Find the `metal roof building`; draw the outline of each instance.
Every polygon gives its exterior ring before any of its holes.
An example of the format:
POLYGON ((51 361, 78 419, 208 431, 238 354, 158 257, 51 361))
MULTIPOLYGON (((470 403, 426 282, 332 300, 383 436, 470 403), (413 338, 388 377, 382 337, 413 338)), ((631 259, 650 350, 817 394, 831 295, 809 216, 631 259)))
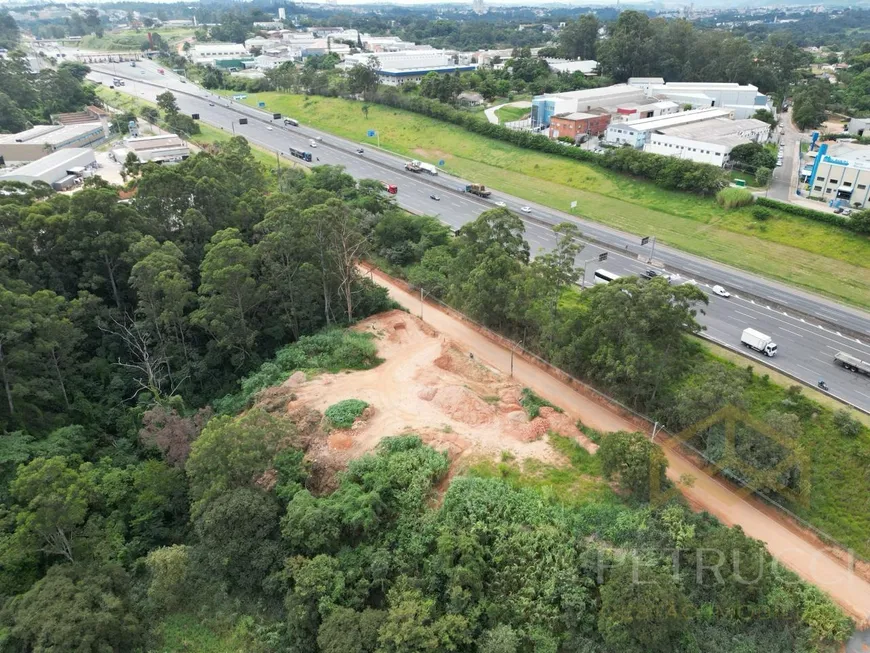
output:
POLYGON ((0 154, 7 164, 12 163, 27 163, 40 159, 50 153, 64 148, 75 147, 83 147, 102 140, 106 136, 104 126, 99 122, 64 125, 39 125, 25 131, 14 134, 0 134, 0 154))
POLYGON ((40 181, 53 186, 57 190, 63 190, 73 185, 83 169, 96 164, 94 152, 91 148, 65 148, 47 155, 38 160, 0 175, 0 181, 17 181, 29 184, 40 181))

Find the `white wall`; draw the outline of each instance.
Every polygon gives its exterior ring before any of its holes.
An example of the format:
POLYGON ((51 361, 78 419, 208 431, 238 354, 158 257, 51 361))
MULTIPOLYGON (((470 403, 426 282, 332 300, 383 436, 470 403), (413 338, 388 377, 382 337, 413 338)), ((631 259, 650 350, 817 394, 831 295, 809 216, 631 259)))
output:
POLYGON ((690 160, 695 162, 723 166, 728 159, 730 148, 723 145, 659 134, 651 134, 650 141, 642 148, 647 152, 690 160))

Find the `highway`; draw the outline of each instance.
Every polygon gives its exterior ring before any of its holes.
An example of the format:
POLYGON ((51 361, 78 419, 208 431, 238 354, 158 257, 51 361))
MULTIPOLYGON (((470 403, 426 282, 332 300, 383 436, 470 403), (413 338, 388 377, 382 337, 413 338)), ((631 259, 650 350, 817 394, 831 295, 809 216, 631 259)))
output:
MULTIPOLYGON (((202 121, 248 139, 252 143, 287 157, 288 147, 310 151, 317 159, 312 164, 342 165, 353 177, 378 179, 398 186, 397 203, 409 211, 433 215, 456 229, 501 202, 519 214, 526 226, 526 236, 533 253, 551 248, 557 238, 550 227, 565 221, 575 222, 589 241, 578 259, 578 267, 585 268, 587 284, 599 266, 619 275, 636 274, 649 268, 650 245, 642 247, 637 236, 495 191, 487 201, 461 191, 466 181, 445 175, 415 174, 404 170, 405 158, 304 126, 284 128, 282 120, 272 120, 272 115, 217 96, 169 73, 159 75, 155 63, 141 60, 135 68, 125 64, 92 65, 91 78, 109 86, 115 76, 128 80, 119 90, 152 101, 165 89, 173 90, 182 113, 198 113, 202 121), (598 254, 607 251, 609 259, 599 264, 598 254), (237 122, 241 115, 250 118, 245 126, 237 122), (531 214, 522 213, 519 208, 529 205, 531 214), (434 194, 440 196, 440 202, 429 198, 434 194)), ((679 282, 694 282, 707 291, 714 284, 721 284, 733 294, 728 300, 710 294, 710 304, 698 318, 705 328, 707 337, 763 363, 769 364, 813 386, 822 378, 829 384, 832 395, 870 413, 870 380, 833 365, 833 354, 841 350, 865 360, 870 360, 870 315, 803 291, 658 244, 652 268, 679 274, 679 282), (749 325, 771 336, 779 346, 779 354, 771 360, 740 347, 740 332, 749 325)), ((303 123, 306 116, 291 116, 303 123)), ((360 137, 366 136, 361 124, 360 137)))

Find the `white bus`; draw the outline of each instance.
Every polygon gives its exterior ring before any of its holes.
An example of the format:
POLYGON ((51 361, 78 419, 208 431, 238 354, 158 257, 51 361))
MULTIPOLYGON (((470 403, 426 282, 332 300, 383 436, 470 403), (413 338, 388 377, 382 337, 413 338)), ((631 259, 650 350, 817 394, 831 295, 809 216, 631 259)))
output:
POLYGON ((620 276, 603 269, 597 269, 594 273, 593 280, 595 284, 606 284, 610 282, 620 278, 620 276))

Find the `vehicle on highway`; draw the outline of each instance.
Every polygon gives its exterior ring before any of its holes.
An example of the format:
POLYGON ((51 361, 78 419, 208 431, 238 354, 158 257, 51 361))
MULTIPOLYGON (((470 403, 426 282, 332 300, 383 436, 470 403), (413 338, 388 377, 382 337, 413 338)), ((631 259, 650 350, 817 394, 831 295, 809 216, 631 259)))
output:
POLYGON ((316 148, 317 146, 317 142, 312 139, 310 139, 309 142, 309 146, 313 148, 316 148))
POLYGON ((272 126, 268 126, 265 128, 269 131, 273 131, 273 127, 272 126))
POLYGON ((824 391, 828 391, 831 389, 830 388, 827 383, 823 380, 819 380, 817 386, 824 391))
POLYGON ((640 273, 640 277, 648 279, 652 279, 660 275, 656 270, 648 269, 640 273))
POLYGON ((209 106, 215 106, 214 102, 209 102, 209 106))
POLYGON ((416 160, 412 160, 405 164, 405 170, 415 173, 419 173, 423 171, 420 165, 420 162, 416 160))
POLYGON ((165 70, 162 68, 158 68, 158 72, 159 74, 163 75, 165 74, 165 70))
POLYGON ((441 197, 435 194, 431 194, 433 195, 430 195, 430 199, 431 199, 435 201, 440 201, 441 197))
POLYGON ((747 328, 742 332, 741 341, 742 344, 769 357, 775 356, 777 352, 777 345, 773 342, 771 337, 756 330, 751 328, 747 328))
POLYGON ((531 213, 531 207, 527 206, 523 206, 520 210, 525 213, 531 213))
POLYGON ((356 151, 357 154, 362 155, 364 152, 365 151, 361 148, 358 148, 356 151))
POLYGON ((783 166, 783 161, 782 159, 778 159, 776 163, 776 166, 779 167, 783 166))
POLYGON ((298 127, 299 125, 298 121, 294 119, 290 118, 284 118, 284 125, 287 126, 298 127))
POLYGON ((499 207, 506 207, 507 205, 505 202, 501 201, 494 201, 495 205, 499 207))
POLYGON ((323 140, 322 136, 317 136, 315 140, 322 142, 323 140))
POLYGON ((487 190, 485 186, 481 184, 473 183, 465 186, 464 191, 465 192, 473 194, 482 198, 487 198, 491 195, 491 191, 487 190))
POLYGON ((296 157, 308 162, 312 162, 312 153, 290 147, 289 152, 292 156, 296 157))
POLYGON ((397 194, 398 189, 396 185, 387 183, 383 181, 381 182, 385 190, 390 194, 397 194))
POLYGON ((186 83, 186 80, 184 78, 180 78, 180 82, 182 83, 186 83))
POLYGON ((136 66, 136 62, 134 61, 133 60, 130 64, 130 66, 135 68, 136 66))
POLYGON ((870 362, 864 361, 856 357, 844 352, 837 352, 834 356, 835 363, 845 368, 845 369, 870 376, 870 362))
POLYGON ((620 276, 603 269, 596 269, 593 275, 593 282, 596 284, 606 284, 618 279, 621 278, 620 276))
POLYGON ((714 285, 711 289, 713 293, 721 297, 726 298, 730 298, 730 292, 720 285, 714 285))

